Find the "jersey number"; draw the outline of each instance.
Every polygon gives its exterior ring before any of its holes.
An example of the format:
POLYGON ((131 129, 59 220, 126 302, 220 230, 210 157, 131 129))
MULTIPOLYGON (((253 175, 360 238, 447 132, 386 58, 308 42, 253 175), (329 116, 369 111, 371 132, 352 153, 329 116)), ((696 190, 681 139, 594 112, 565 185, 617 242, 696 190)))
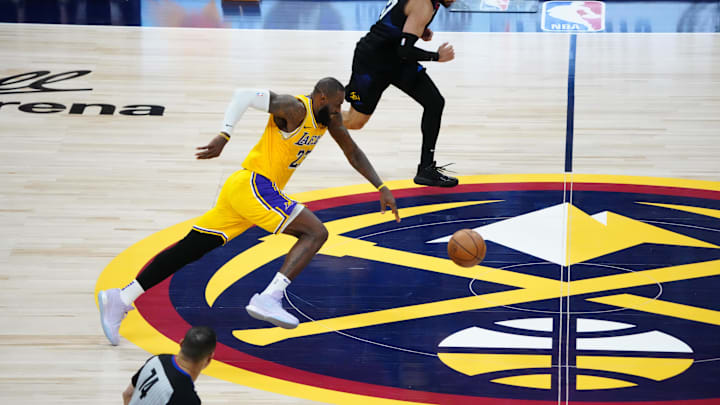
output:
POLYGON ((311 152, 311 150, 299 150, 297 156, 297 158, 288 166, 293 169, 294 169, 298 167, 311 152))
POLYGON ((386 15, 394 6, 398 4, 399 0, 389 0, 388 2, 382 11, 379 17, 379 20, 382 20, 386 15))
POLYGON ((154 384, 158 382, 158 378, 156 377, 157 373, 154 367, 152 370, 151 368, 151 373, 141 384, 139 388, 140 392, 141 392, 140 399, 142 399, 146 396, 148 391, 151 389, 154 384))

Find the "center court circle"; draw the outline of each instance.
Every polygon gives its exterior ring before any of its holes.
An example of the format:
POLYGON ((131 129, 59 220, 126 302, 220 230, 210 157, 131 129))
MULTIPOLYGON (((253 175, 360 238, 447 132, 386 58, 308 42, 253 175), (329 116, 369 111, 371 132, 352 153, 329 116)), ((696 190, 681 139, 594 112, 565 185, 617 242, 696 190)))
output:
MULTIPOLYGON (((679 313, 669 316, 651 312, 655 306, 629 308, 610 305, 618 295, 701 308, 715 297, 708 291, 720 288, 712 262, 720 259, 718 233, 704 230, 718 228, 717 218, 687 214, 693 209, 720 210, 720 185, 676 180, 575 175, 572 200, 564 199, 562 175, 532 175, 524 176, 481 176, 462 179, 459 188, 445 190, 414 187, 410 182, 389 183, 403 212, 400 227, 391 220, 376 222, 359 220, 377 212, 377 195, 366 188, 348 188, 296 197, 313 210, 332 232, 326 251, 319 254, 289 288, 289 301, 315 321, 303 322, 295 331, 276 330, 249 318, 243 309, 248 298, 276 272, 286 251, 280 239, 254 228, 176 274, 171 280, 141 297, 120 333, 148 351, 165 351, 163 344, 179 340, 188 325, 211 324, 219 336, 216 360, 206 373, 237 383, 325 402, 340 403, 398 400, 414 403, 464 403, 551 404, 557 402, 558 381, 541 393, 492 381, 505 378, 492 373, 473 376, 456 372, 432 356, 441 341, 459 331, 475 327, 489 329, 501 322, 528 317, 527 310, 544 301, 557 303, 557 298, 529 290, 535 284, 561 280, 554 252, 538 251, 513 237, 512 226, 534 229, 521 221, 553 218, 555 208, 565 201, 580 221, 578 232, 592 232, 594 244, 579 250, 571 266, 571 280, 636 275, 619 287, 590 288, 571 302, 570 320, 581 312, 603 313, 603 320, 622 322, 628 313, 639 331, 655 328, 690 345, 699 359, 720 358, 720 349, 703 337, 717 333, 716 325, 696 322, 679 313), (472 277, 456 266, 446 267, 445 243, 425 243, 450 235, 460 227, 474 228, 494 226, 496 242, 489 238, 484 277, 472 277), (574 303, 586 298, 596 300, 597 308, 581 308, 574 303), (550 274, 537 265, 544 257, 556 267, 550 274), (213 285, 218 297, 208 302, 208 286, 213 285), (247 257, 254 257, 252 268, 243 266, 247 257), (218 281, 219 273, 231 276, 218 281), (652 272, 662 278, 644 277, 652 272), (664 289, 659 297, 658 280, 664 289)), ((637 381, 636 387, 605 391, 576 391, 569 386, 572 400, 619 404, 646 401, 662 404, 670 391, 692 404, 712 403, 720 397, 720 388, 712 384, 682 384, 677 381, 689 378, 700 379, 720 372, 715 361, 698 362, 678 376, 652 385, 637 381)), ((102 274, 97 288, 110 284, 112 278, 132 277, 152 256, 181 237, 188 229, 181 224, 154 235, 123 252, 102 274)), ((583 246, 582 240, 574 240, 574 246, 583 246)), ((545 227, 546 240, 552 233, 545 227)))

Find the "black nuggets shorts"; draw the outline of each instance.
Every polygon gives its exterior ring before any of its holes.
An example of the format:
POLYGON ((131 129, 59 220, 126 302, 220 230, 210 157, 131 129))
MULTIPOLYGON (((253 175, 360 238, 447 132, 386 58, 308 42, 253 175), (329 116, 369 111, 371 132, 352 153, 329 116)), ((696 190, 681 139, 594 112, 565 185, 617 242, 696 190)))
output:
POLYGON ((356 111, 369 115, 373 113, 385 89, 391 84, 408 94, 413 94, 413 90, 418 80, 427 75, 424 67, 417 63, 403 63, 399 61, 395 63, 364 63, 356 52, 353 62, 353 68, 350 80, 345 89, 345 99, 356 111))

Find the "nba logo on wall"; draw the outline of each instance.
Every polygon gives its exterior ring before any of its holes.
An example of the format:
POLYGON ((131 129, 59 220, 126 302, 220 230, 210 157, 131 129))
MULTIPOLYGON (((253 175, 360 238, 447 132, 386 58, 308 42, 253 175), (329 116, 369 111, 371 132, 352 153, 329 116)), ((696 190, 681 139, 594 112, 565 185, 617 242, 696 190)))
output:
POLYGON ((595 32, 604 31, 605 27, 605 4, 601 1, 550 1, 543 3, 542 18, 542 31, 579 32, 595 32))

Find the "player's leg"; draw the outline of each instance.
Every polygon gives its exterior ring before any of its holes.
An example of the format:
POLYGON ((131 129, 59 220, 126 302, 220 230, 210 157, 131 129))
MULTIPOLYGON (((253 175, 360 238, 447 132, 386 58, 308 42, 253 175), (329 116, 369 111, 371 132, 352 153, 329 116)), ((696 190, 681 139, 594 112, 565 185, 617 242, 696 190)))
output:
MULTIPOLYGON (((183 267, 198 260, 206 254, 218 247, 222 246, 225 242, 224 238, 218 235, 203 232, 193 229, 180 241, 157 255, 139 275, 136 279, 139 286, 145 292, 169 277, 183 267)), ((123 295, 129 301, 133 301, 138 297, 131 295, 123 295)))
POLYGON ((299 322, 296 317, 290 314, 282 308, 282 301, 285 290, 294 279, 308 264, 326 241, 328 236, 327 230, 320 220, 309 210, 298 204, 295 209, 301 210, 282 232, 294 236, 298 239, 286 256, 284 262, 273 279, 263 292, 252 297, 246 309, 251 316, 257 319, 267 321, 284 328, 295 328, 299 322))
POLYGON ((343 111, 343 124, 348 129, 355 130, 359 130, 368 122, 376 107, 382 94, 389 84, 389 79, 387 74, 381 72, 371 73, 366 72, 364 68, 360 66, 354 66, 350 81, 345 88, 345 98, 350 105, 349 111, 343 111))
POLYGON ((442 168, 438 168, 434 160, 435 148, 441 124, 441 120, 445 102, 444 98, 424 69, 419 64, 415 67, 409 66, 403 71, 398 72, 392 83, 424 107, 421 124, 421 129, 423 137, 420 163, 414 180, 416 184, 444 187, 452 187, 458 184, 458 179, 444 174, 442 168))
POLYGON ((249 314, 256 319, 264 320, 285 328, 295 328, 299 320, 283 309, 282 305, 285 289, 310 261, 320 248, 327 238, 327 230, 318 218, 301 204, 284 195, 272 181, 258 174, 250 172, 251 176, 248 183, 248 190, 239 190, 238 195, 244 196, 233 201, 238 212, 243 212, 247 219, 258 226, 272 233, 284 233, 299 238, 286 256, 283 264, 265 290, 253 296, 246 308, 249 314))
POLYGON ((358 130, 363 128, 365 124, 370 120, 371 114, 365 114, 358 111, 351 104, 350 109, 342 112, 343 119, 343 123, 346 128, 352 130, 358 130))
POLYGON ((98 299, 103 330, 110 343, 117 346, 119 340, 119 327, 127 312, 133 308, 132 303, 143 293, 167 278, 188 264, 198 260, 207 253, 220 246, 241 233, 253 224, 236 214, 230 202, 239 175, 236 171, 226 182, 221 190, 218 200, 215 206, 198 219, 192 230, 181 240, 156 256, 131 283, 121 290, 116 288, 98 292, 98 299))
POLYGON ((182 240, 158 254, 138 276, 122 290, 116 288, 98 292, 98 303, 100 308, 101 322, 105 334, 112 345, 117 345, 119 341, 119 327, 127 312, 133 309, 132 303, 143 293, 172 275, 186 265, 199 259, 208 252, 224 244, 224 239, 217 235, 191 230, 182 240))
POLYGON ((279 271, 290 280, 294 280, 307 265, 316 254, 328 238, 328 232, 325 226, 313 212, 308 209, 303 209, 299 214, 286 228, 283 233, 294 236, 298 239, 286 256, 285 260, 279 271))

